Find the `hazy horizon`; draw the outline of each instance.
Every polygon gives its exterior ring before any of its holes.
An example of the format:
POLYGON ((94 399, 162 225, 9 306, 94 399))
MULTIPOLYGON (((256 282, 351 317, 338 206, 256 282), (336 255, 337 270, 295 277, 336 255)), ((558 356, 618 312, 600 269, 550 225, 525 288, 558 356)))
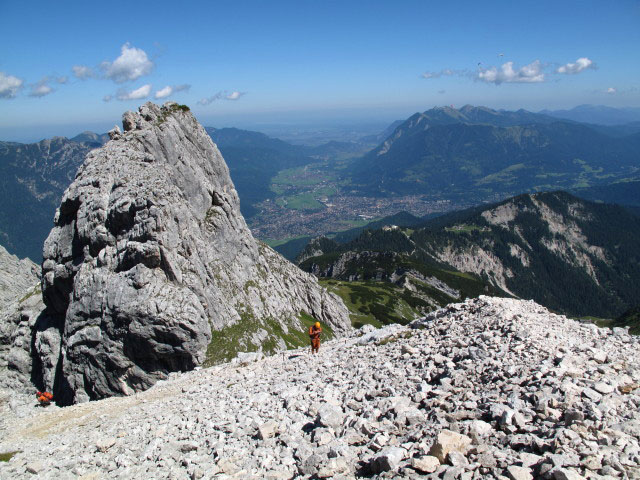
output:
POLYGON ((107 130, 121 118, 121 114, 149 100, 161 102, 172 100, 188 105, 204 124, 243 126, 272 123, 356 122, 366 118, 389 122, 438 105, 482 105, 499 109, 563 109, 582 104, 640 107, 640 63, 634 60, 640 39, 640 3, 628 0, 607 4, 595 1, 500 2, 485 4, 467 0, 444 4, 414 0, 403 2, 316 2, 247 0, 233 3, 194 1, 185 9, 168 2, 133 3, 113 14, 98 4, 70 1, 61 5, 37 1, 5 4, 0 22, 4 37, 0 51, 0 136, 4 139, 36 139, 90 129, 107 130))

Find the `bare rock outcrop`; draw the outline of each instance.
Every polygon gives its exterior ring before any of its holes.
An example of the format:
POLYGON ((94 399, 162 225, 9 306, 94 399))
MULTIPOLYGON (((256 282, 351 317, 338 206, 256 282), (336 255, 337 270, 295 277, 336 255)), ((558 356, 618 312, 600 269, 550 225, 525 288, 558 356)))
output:
POLYGON ((20 259, 6 251, 4 247, 0 246, 0 386, 7 386, 21 388, 30 383, 31 375, 31 327, 35 324, 35 320, 44 308, 41 298, 40 285, 40 268, 28 258, 20 259))
POLYGON ((11 304, 23 296, 27 290, 39 282, 40 268, 28 258, 21 259, 7 252, 5 248, 0 245, 0 312, 5 309, 11 304))
POLYGON ((34 362, 41 366, 45 387, 53 389, 62 403, 72 403, 144 390, 173 371, 186 371, 204 363, 214 363, 238 351, 285 349, 304 339, 301 333, 310 316, 322 321, 336 335, 350 329, 348 311, 339 298, 320 287, 313 277, 303 272, 253 238, 241 214, 237 194, 222 156, 203 128, 186 107, 170 102, 161 107, 148 102, 136 112, 126 112, 123 117, 124 133, 116 128, 110 132, 112 140, 100 149, 90 152, 71 186, 66 190, 55 218, 55 225, 44 245, 42 291, 48 317, 41 320, 34 341, 36 348, 34 362), (39 344, 59 337, 59 352, 40 354, 39 344))

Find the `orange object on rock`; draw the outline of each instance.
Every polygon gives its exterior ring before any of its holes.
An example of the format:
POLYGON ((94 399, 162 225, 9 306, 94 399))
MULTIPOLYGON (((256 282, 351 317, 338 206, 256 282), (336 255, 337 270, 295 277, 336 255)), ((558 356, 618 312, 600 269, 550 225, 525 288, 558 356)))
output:
POLYGON ((53 394, 49 392, 42 392, 38 391, 36 394, 37 398, 41 405, 49 405, 53 399, 53 394))

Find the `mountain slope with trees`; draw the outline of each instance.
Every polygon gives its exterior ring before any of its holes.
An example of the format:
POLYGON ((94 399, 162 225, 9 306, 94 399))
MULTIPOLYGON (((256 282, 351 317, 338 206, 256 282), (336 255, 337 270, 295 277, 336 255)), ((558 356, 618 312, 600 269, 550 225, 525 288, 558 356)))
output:
POLYGON ((31 144, 0 142, 0 221, 0 243, 6 247, 9 252, 21 257, 28 257, 37 263, 41 261, 43 243, 53 224, 54 215, 63 193, 73 179, 85 156, 96 145, 75 142, 63 137, 55 137, 31 144))
POLYGON ((306 256, 299 266, 322 277, 337 277, 345 280, 362 279, 388 280, 397 272, 420 265, 471 274, 495 288, 521 298, 531 299, 557 311, 576 316, 616 317, 637 303, 640 293, 640 219, 621 206, 588 202, 564 192, 519 195, 500 203, 445 215, 428 221, 419 229, 385 229, 365 232, 357 239, 345 244, 315 242, 306 249, 317 254, 313 257, 306 256))
POLYGON ((520 110, 515 112, 497 111, 480 107, 466 106, 458 110, 449 107, 437 108, 414 115, 397 128, 385 142, 351 165, 349 172, 354 188, 363 193, 374 195, 390 195, 426 193, 451 197, 459 196, 485 198, 495 194, 570 188, 608 183, 617 180, 637 177, 639 173, 640 134, 617 137, 608 136, 585 125, 520 110))

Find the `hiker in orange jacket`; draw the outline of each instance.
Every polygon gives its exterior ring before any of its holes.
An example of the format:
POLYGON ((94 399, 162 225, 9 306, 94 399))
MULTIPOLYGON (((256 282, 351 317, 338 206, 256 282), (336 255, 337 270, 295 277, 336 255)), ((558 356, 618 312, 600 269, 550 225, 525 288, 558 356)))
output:
POLYGON ((309 328, 309 334, 311 342, 311 353, 318 353, 320 345, 320 334, 322 333, 322 329, 320 323, 321 322, 317 322, 309 328))

